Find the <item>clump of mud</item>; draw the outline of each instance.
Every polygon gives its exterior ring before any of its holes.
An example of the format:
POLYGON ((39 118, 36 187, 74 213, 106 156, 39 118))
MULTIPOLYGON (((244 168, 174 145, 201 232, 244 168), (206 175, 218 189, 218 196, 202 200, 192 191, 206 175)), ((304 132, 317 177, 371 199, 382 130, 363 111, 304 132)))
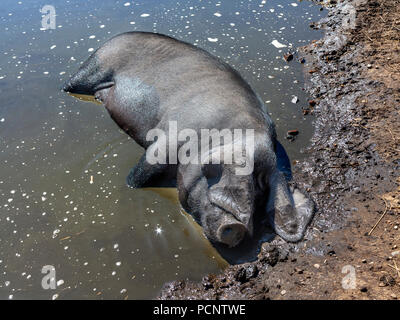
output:
POLYGON ((294 167, 294 182, 308 193, 317 205, 318 211, 303 241, 296 245, 288 244, 277 238, 263 245, 256 261, 227 268, 223 274, 206 276, 201 283, 178 281, 167 284, 159 295, 160 299, 400 299, 400 253, 399 249, 400 243, 400 128, 400 5, 400 0, 386 0, 333 1, 320 1, 329 11, 329 15, 320 22, 311 24, 313 28, 323 28, 326 32, 324 38, 301 49, 307 81, 306 89, 311 97, 309 115, 315 117, 315 132, 305 160, 296 163, 294 167))

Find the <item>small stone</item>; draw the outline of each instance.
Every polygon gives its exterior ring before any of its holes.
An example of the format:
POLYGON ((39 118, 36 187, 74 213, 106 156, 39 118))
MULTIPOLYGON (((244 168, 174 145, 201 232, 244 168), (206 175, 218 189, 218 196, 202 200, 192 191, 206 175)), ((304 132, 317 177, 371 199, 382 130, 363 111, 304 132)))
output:
POLYGON ((295 268, 295 272, 297 272, 299 274, 303 274, 304 272, 304 270, 300 268, 295 268))
POLYGON ((288 136, 297 136, 299 133, 299 131, 297 130, 289 130, 287 133, 288 136))
POLYGON ((364 263, 367 263, 367 261, 368 260, 364 259, 363 258, 362 263, 366 264, 364 263))
POLYGON ((397 299, 397 295, 393 293, 390 295, 392 299, 397 299))
POLYGON ((309 100, 309 104, 312 108, 313 107, 316 105, 316 101, 314 100, 309 100))
POLYGON ((396 250, 398 251, 394 251, 390 254, 393 256, 395 256, 400 255, 400 250, 396 250))
POLYGON ((235 276, 235 280, 239 281, 241 283, 245 283, 249 281, 250 279, 255 278, 258 274, 258 269, 256 265, 251 264, 249 265, 241 268, 236 272, 235 276))
POLYGON ((269 245, 268 243, 264 243, 261 249, 260 255, 259 253, 258 257, 262 263, 265 263, 272 266, 275 266, 278 262, 280 258, 280 253, 277 247, 269 245))
POLYGON ((289 53, 285 55, 284 54, 284 59, 287 63, 288 62, 292 61, 294 56, 292 55, 294 54, 289 53))
POLYGON ((321 268, 320 267, 320 265, 318 264, 314 264, 314 267, 317 269, 321 268))
POLYGON ((360 289, 361 292, 366 293, 368 290, 368 288, 364 286, 360 289))
POLYGON ((286 290, 282 290, 281 293, 281 295, 285 295, 286 294, 286 290))

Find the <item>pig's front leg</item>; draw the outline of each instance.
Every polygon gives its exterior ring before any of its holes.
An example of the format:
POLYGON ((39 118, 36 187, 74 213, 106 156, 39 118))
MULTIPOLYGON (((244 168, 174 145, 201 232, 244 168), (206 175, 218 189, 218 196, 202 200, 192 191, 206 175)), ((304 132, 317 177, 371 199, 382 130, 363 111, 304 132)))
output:
POLYGON ((167 164, 151 164, 147 162, 146 158, 146 154, 144 154, 139 161, 137 165, 136 165, 131 169, 129 174, 126 179, 126 181, 129 187, 134 188, 152 187, 159 186, 155 184, 158 177, 163 173, 164 173, 168 166, 167 164))

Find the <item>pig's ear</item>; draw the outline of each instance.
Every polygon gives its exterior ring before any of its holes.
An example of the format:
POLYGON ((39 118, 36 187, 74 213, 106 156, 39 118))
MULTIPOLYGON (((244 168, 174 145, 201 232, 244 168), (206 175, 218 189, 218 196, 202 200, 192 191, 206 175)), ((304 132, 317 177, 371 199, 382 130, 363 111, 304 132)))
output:
POLYGON ((307 227, 311 220, 314 212, 314 203, 302 194, 298 189, 294 189, 293 193, 292 193, 282 172, 275 170, 271 175, 268 182, 269 186, 269 197, 267 203, 267 213, 275 232, 285 240, 289 242, 298 242, 303 238, 307 227))
POLYGON ((207 183, 205 178, 203 174, 201 165, 195 164, 190 164, 186 165, 179 165, 177 172, 177 187, 179 194, 179 200, 184 209, 187 210, 189 197, 191 192, 196 186, 200 180, 205 187, 207 183))

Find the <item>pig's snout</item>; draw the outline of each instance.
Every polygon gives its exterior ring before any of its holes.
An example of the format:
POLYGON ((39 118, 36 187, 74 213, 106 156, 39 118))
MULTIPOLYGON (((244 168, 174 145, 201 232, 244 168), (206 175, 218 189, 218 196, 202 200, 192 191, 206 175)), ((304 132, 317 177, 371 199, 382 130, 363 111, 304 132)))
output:
POLYGON ((218 241, 227 245, 230 247, 234 247, 238 245, 243 239, 248 231, 245 225, 233 218, 234 217, 230 218, 226 217, 222 222, 220 226, 217 231, 217 237, 218 241))

